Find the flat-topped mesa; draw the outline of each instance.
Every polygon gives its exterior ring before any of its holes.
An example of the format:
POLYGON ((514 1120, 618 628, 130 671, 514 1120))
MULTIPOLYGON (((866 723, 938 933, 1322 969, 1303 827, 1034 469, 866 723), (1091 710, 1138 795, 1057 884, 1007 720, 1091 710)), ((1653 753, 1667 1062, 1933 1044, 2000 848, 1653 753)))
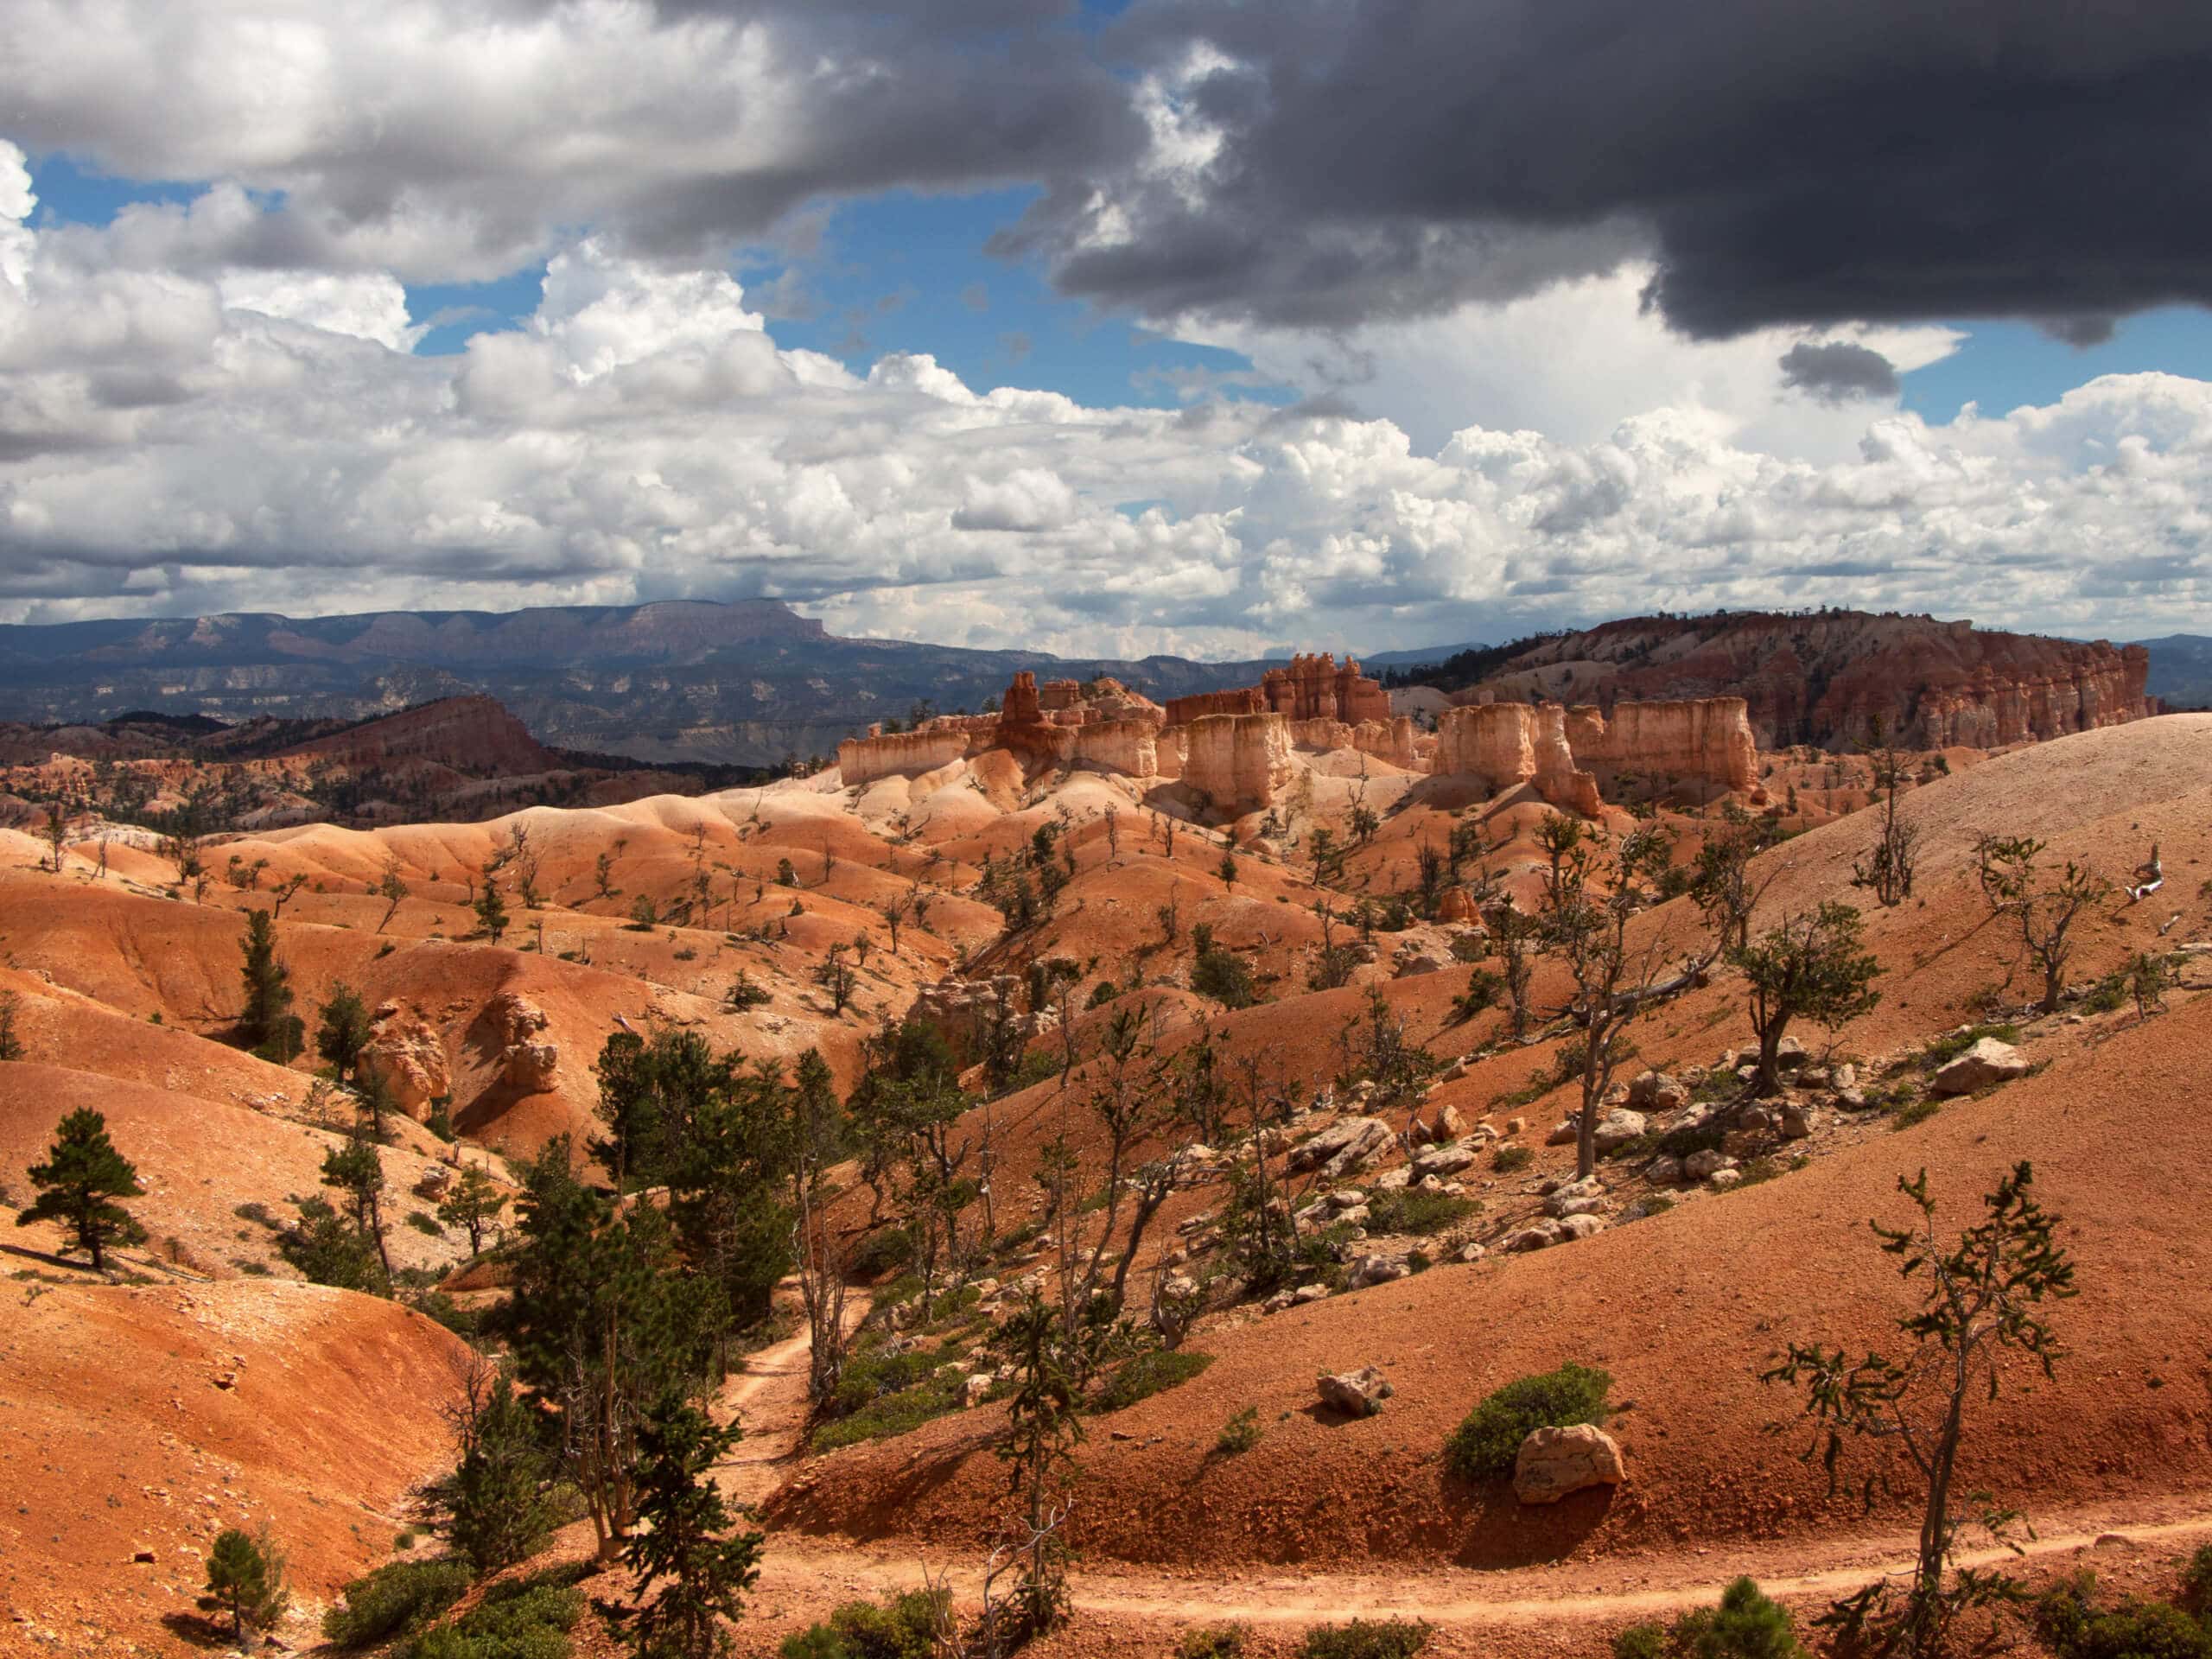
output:
POLYGON ((1603 788, 1628 774, 1676 791, 1689 788, 1700 796, 1723 791, 1749 791, 1757 785, 1757 749, 1744 697, 1714 697, 1698 699, 1618 702, 1609 719, 1593 706, 1575 706, 1566 712, 1566 737, 1576 765, 1593 773, 1603 788))

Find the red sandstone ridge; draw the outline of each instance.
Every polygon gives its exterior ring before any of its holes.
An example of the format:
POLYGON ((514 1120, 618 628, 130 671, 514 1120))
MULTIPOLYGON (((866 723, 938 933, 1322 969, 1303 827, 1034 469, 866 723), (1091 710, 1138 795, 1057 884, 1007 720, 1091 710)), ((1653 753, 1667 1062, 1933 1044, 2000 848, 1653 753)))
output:
POLYGON ((320 758, 353 767, 384 766, 417 761, 479 774, 511 775, 547 772, 559 766, 558 759, 533 739, 524 726, 494 699, 482 695, 444 699, 363 723, 283 751, 277 759, 320 758))
POLYGON ((1814 614, 1754 613, 1631 619, 1546 640, 1516 656, 1454 700, 1474 702, 1484 689, 1497 701, 1537 697, 1612 710, 1623 702, 1741 696, 1759 748, 1802 743, 1840 748, 1869 737, 1878 717, 1889 734, 1912 747, 1997 747, 2124 723, 2155 712, 2145 691, 2149 658, 2144 648, 1975 630, 1970 621, 1942 621, 1929 616, 1827 612, 1814 614))

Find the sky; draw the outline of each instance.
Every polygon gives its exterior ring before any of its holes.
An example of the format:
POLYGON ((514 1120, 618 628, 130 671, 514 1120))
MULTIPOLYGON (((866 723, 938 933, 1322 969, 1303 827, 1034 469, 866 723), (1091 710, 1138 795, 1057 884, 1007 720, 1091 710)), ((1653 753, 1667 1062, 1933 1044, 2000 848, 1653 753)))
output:
POLYGON ((12 0, 0 27, 0 620, 782 597, 842 632, 1112 656, 1426 646, 1659 610, 1847 606, 2123 639, 2212 626, 2212 9, 2177 0, 1939 8, 1899 0, 12 0))

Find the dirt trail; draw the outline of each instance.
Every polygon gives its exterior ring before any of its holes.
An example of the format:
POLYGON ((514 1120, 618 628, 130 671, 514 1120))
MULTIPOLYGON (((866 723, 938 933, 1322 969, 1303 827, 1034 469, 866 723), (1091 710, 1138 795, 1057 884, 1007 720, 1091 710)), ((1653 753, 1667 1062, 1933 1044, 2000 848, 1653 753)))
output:
MULTIPOLYGON (((1262 1566, 1187 1571, 1114 1563, 1077 1567, 1070 1575, 1073 1605, 1080 1612, 1166 1622, 1236 1620, 1256 1625, 1292 1626, 1360 1617, 1417 1617, 1441 1625, 1522 1625, 1570 1619, 1619 1624, 1714 1603, 1729 1580, 1748 1573, 1777 1599, 1815 1600, 1852 1591, 1875 1577, 1910 1572, 1916 1538, 1901 1532, 1783 1544, 1604 1557, 1512 1570, 1431 1568, 1298 1572, 1262 1566)), ((925 1573, 966 1599, 978 1593, 981 1571, 975 1552, 890 1549, 785 1532, 770 1535, 759 1591, 766 1600, 788 1604, 869 1597, 921 1587, 925 1573)), ((754 1355, 719 1397, 717 1414, 741 1413, 747 1435, 719 1478, 727 1494, 747 1503, 763 1500, 800 1456, 810 1344, 804 1331, 754 1355)), ((2096 1547, 2170 1548, 2174 1554, 2212 1534, 2212 1502, 2183 1497, 2153 1504, 2044 1517, 2050 1525, 2024 1548, 2030 1558, 2096 1547)), ((2010 1552, 1993 1548, 1968 1557, 1974 1565, 1996 1564, 2010 1552)))

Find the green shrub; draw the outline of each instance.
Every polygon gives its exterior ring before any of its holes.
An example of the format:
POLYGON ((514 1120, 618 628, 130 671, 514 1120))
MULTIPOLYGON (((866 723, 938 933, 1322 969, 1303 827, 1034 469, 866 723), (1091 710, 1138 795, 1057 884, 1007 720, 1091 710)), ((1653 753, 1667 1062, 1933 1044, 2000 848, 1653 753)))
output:
POLYGON ((1378 1620, 1375 1621, 1356 1619, 1344 1624, 1319 1626, 1310 1630, 1300 1650, 1302 1659, 1409 1659, 1425 1647, 1433 1628, 1424 1621, 1378 1620))
POLYGON ((1647 1622, 1625 1628, 1616 1635, 1613 1644, 1614 1659, 1668 1659, 1669 1649, 1669 1633, 1665 1626, 1656 1622, 1647 1622))
POLYGON ((872 1279, 905 1266, 913 1256, 913 1240, 905 1229, 894 1226, 879 1230, 866 1236, 855 1248, 849 1258, 850 1271, 858 1276, 872 1279))
POLYGON ((1239 1624, 1196 1627, 1185 1633, 1176 1649, 1176 1659, 1241 1659, 1245 1650, 1246 1629, 1239 1624))
POLYGON ((2183 1602, 2201 1616, 2212 1618, 2212 1542, 2199 1547, 2183 1569, 2181 1582, 2183 1602))
POLYGON ((400 1659, 566 1659, 571 1649, 569 1635, 584 1613, 584 1596, 563 1580, 574 1576, 575 1569, 563 1568, 493 1587, 479 1605, 452 1624, 424 1633, 400 1650, 400 1659))
POLYGON ((1523 1145, 1508 1143, 1499 1145, 1493 1152, 1491 1162, 1492 1170, 1498 1173, 1511 1173, 1527 1167, 1534 1162, 1534 1150, 1523 1145))
POLYGON ((1113 1368, 1099 1398, 1097 1409, 1109 1412, 1124 1408, 1154 1395, 1192 1380, 1213 1362, 1213 1355, 1186 1351, 1158 1349, 1135 1354, 1113 1368))
POLYGON ((883 1604, 853 1602, 838 1606, 826 1621, 786 1638, 779 1649, 780 1659, 931 1659, 937 1650, 936 1632, 949 1604, 949 1592, 925 1590, 899 1594, 883 1604))
MULTIPOLYGON (((963 1381, 956 1367, 931 1370, 930 1375, 911 1386, 885 1394, 847 1414, 817 1427, 811 1442, 817 1452, 870 1440, 901 1435, 938 1416, 960 1408, 963 1402, 963 1381)), ((943 1364, 942 1357, 931 1357, 920 1363, 933 1368, 943 1364)))
POLYGON ((1892 1132, 1899 1132, 1912 1128, 1936 1115, 1940 1109, 1939 1102, 1931 1097, 1923 1097, 1906 1103, 1892 1114, 1890 1126, 1892 1132))
POLYGON ((359 1647, 423 1627, 459 1600, 470 1586, 473 1576, 467 1564, 454 1560, 392 1562, 345 1586, 342 1604, 326 1613, 321 1625, 325 1638, 342 1647, 359 1647))
POLYGON ((2008 1044, 2017 1044, 2019 1033, 2017 1027, 2010 1023, 1985 1023, 1974 1025, 1936 1039, 1921 1051, 1915 1062, 1921 1071, 1931 1074, 1985 1038, 1992 1038, 2008 1044))
POLYGON ((1569 1363, 1551 1372, 1520 1377, 1493 1392, 1476 1407, 1446 1440, 1443 1452, 1448 1471, 1468 1480, 1482 1480, 1510 1474, 1523 1440, 1537 1427, 1603 1423, 1606 1417, 1605 1396, 1612 1380, 1607 1371, 1569 1363))
POLYGON ((1671 1636, 1673 1649, 1685 1659, 1800 1659, 1803 1652, 1796 1638, 1792 1618, 1787 1610, 1764 1595, 1754 1580, 1741 1576, 1726 1586, 1718 1608, 1691 1612, 1677 1623, 1671 1636))
POLYGON ((405 1219, 408 1225, 430 1237, 442 1240, 444 1236, 443 1228, 436 1219, 424 1211, 415 1210, 408 1212, 405 1219))
POLYGON ((1370 1195, 1367 1228, 1371 1233, 1422 1236, 1438 1233, 1480 1208, 1476 1200, 1442 1192, 1403 1188, 1376 1192, 1370 1195))
POLYGON ((1234 1009, 1249 1007, 1255 1000, 1255 984, 1250 965, 1240 956, 1226 950, 1211 949, 1198 957, 1192 969, 1191 989, 1234 1009))
POLYGON ((1264 1432, 1259 1424, 1257 1407, 1248 1405, 1231 1415, 1218 1434, 1215 1449, 1223 1455, 1236 1455, 1251 1449, 1258 1444, 1264 1432))
POLYGON ((2183 1610, 2163 1601, 2125 1600, 2113 1609, 2098 1610, 2093 1602, 2096 1584, 2095 1573, 2086 1569, 2051 1586, 2037 1600, 2034 1621, 2038 1637, 2061 1659, 2212 1659, 2212 1633, 2183 1610))

